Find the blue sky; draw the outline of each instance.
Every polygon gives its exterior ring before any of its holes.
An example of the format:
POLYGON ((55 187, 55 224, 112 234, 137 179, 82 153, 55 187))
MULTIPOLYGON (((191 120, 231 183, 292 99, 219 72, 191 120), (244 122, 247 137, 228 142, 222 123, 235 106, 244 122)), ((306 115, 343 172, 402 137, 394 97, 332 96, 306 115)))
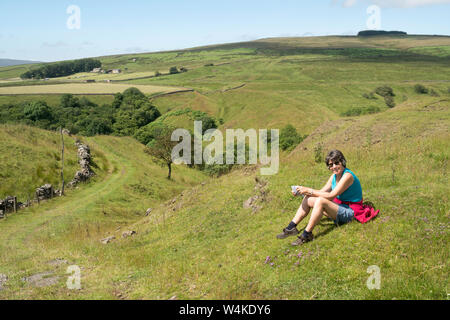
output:
POLYGON ((320 0, 312 1, 290 0, 239 0, 189 0, 134 0, 122 1, 86 0, 55 1, 39 0, 0 0, 0 58, 51 61, 125 53, 149 52, 187 48, 211 44, 245 41, 268 37, 290 36, 353 35, 359 31, 367 29, 367 22, 371 15, 366 12, 369 5, 377 5, 380 9, 380 28, 384 30, 401 30, 413 34, 431 34, 450 35, 450 0, 320 0), (80 20, 73 20, 73 12, 67 14, 67 10, 72 4, 80 9, 80 20), (80 21, 80 29, 68 28, 67 21, 80 21))

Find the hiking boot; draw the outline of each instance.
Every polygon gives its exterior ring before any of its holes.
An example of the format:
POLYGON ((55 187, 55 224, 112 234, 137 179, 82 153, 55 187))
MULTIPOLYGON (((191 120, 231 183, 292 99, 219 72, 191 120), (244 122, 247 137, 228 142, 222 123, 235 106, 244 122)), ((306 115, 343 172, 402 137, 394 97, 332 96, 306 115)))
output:
POLYGON ((287 228, 284 228, 282 233, 277 235, 276 237, 279 239, 284 239, 288 237, 289 236, 296 235, 300 232, 297 230, 298 229, 294 227, 294 228, 288 230, 287 228))
POLYGON ((314 237, 311 232, 311 235, 306 237, 302 234, 299 236, 297 238, 292 244, 294 246, 296 246, 304 244, 304 243, 312 241, 314 238, 314 237))

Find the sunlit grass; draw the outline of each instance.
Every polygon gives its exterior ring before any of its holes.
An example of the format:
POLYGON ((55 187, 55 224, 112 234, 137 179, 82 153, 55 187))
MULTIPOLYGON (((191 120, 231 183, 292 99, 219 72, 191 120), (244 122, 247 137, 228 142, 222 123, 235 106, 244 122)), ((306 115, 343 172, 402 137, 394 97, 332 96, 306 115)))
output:
MULTIPOLYGON (((179 52, 104 57, 108 68, 126 66, 132 72, 145 72, 174 65, 188 67, 187 73, 135 81, 131 84, 155 84, 192 87, 197 91, 152 99, 162 113, 187 108, 204 111, 223 120, 222 128, 280 128, 289 122, 308 138, 289 154, 282 152, 279 174, 262 177, 258 168, 241 168, 219 178, 207 177, 197 170, 174 165, 172 181, 166 179, 166 168, 153 164, 134 139, 102 136, 81 139, 90 145, 99 173, 91 182, 69 192, 65 196, 19 212, 0 222, 0 273, 8 274, 8 282, 0 297, 8 299, 168 299, 176 295, 178 299, 448 299, 449 186, 447 181, 449 150, 449 94, 446 76, 449 67, 439 58, 409 55, 409 60, 391 55, 423 41, 413 36, 408 41, 393 39, 386 42, 386 49, 394 49, 378 60, 370 58, 376 50, 362 50, 334 55, 297 51, 316 46, 318 39, 288 40, 283 47, 267 39, 266 53, 257 50, 255 43, 241 49, 238 45, 179 52), (316 240, 301 247, 291 247, 291 239, 279 240, 275 237, 291 220, 302 200, 290 194, 290 185, 304 185, 320 189, 330 175, 324 164, 314 162, 317 144, 322 144, 322 152, 337 148, 345 154, 349 168, 357 174, 363 186, 364 199, 374 203, 381 215, 365 225, 355 222, 339 227, 324 218, 314 231, 316 240), (55 269, 47 262, 60 257, 82 268, 82 291, 73 291, 66 288, 65 264, 55 269), (61 275, 60 283, 53 287, 37 289, 21 281, 22 277, 49 270, 61 275), (255 188, 255 176, 267 181, 267 195, 258 212, 243 208, 243 202, 259 192, 255 188), (390 110, 380 96, 372 101, 361 96, 383 85, 390 85, 394 89, 396 106, 390 110), (338 115, 352 107, 365 107, 372 104, 380 108, 381 113, 343 118, 338 115), (368 267, 376 265, 381 269, 381 290, 367 289, 368 267), (424 83, 438 92, 440 97, 414 93, 415 83, 424 83), (99 240, 112 234, 117 238, 105 246, 99 240), (122 231, 133 230, 138 234, 122 239, 122 231), (148 207, 153 209, 149 216, 143 217, 148 207), (246 83, 240 89, 223 91, 246 83), (365 56, 354 59, 356 53, 365 56), (273 264, 265 263, 267 256, 273 264)), ((1 126, 2 147, 32 151, 21 160, 5 156, 2 160, 13 174, 7 184, 14 193, 23 188, 12 179, 22 172, 44 178, 48 169, 38 159, 57 162, 58 134, 21 126, 1 126)), ((339 41, 370 48, 380 44, 378 40, 358 41, 346 38, 339 41)), ((71 171, 76 169, 75 150, 68 140, 68 160, 72 160, 71 171)), ((337 45, 339 38, 320 38, 327 47, 337 45)), ((433 46, 439 40, 426 38, 425 43, 433 46)), ((299 229, 305 227, 307 221, 301 221, 299 229)))

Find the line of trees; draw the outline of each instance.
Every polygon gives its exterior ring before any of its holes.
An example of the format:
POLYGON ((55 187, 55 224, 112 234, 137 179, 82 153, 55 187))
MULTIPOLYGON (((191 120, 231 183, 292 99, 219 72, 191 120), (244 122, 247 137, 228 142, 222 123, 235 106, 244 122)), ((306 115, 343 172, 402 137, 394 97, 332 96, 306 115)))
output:
POLYGON ((130 88, 121 93, 116 94, 115 99, 112 105, 106 104, 98 105, 84 97, 80 98, 70 94, 66 94, 62 96, 59 104, 55 106, 50 106, 44 101, 35 101, 18 104, 8 104, 0 106, 0 123, 21 123, 49 130, 56 130, 60 127, 68 129, 71 133, 90 136, 101 134, 109 134, 121 136, 133 136, 137 130, 155 120, 161 115, 158 109, 150 103, 144 94, 135 88, 130 88))
POLYGON ((80 72, 89 72, 96 68, 100 68, 102 64, 100 60, 89 58, 85 58, 87 59, 82 59, 70 61, 66 61, 55 63, 50 64, 46 64, 36 69, 29 70, 21 75, 21 79, 37 79, 52 78, 66 76, 74 74, 80 72))
POLYGON ((365 31, 360 31, 358 34, 359 37, 366 36, 383 36, 387 35, 402 36, 406 36, 407 34, 406 32, 400 31, 393 31, 375 30, 363 30, 365 31))

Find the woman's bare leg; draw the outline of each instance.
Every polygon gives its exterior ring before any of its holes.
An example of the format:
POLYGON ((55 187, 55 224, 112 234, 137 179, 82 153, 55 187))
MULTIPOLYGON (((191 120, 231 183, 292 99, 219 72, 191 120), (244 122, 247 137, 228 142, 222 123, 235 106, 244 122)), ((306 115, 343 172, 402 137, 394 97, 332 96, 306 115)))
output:
POLYGON ((339 206, 335 203, 327 199, 321 197, 317 197, 314 203, 313 208, 310 219, 306 228, 304 229, 308 232, 312 232, 313 228, 317 225, 324 214, 330 218, 336 220, 339 206))
POLYGON ((317 198, 318 197, 313 197, 305 196, 297 212, 292 221, 296 224, 299 224, 309 213, 315 202, 317 198))

